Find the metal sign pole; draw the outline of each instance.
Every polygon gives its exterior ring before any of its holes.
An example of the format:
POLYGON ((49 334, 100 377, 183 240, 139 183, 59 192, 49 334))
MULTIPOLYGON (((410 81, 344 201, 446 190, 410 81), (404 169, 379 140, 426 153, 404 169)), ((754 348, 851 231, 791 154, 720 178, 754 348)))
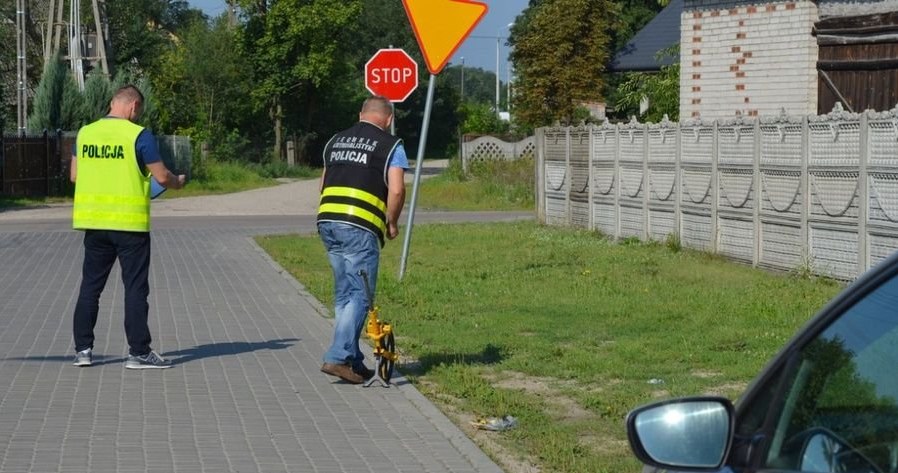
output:
POLYGON ((419 144, 411 201, 409 207, 409 215, 405 235, 398 278, 401 282, 403 278, 405 271, 413 226, 417 195, 426 144, 432 106, 436 76, 432 73, 429 79, 427 95, 420 139, 419 144))

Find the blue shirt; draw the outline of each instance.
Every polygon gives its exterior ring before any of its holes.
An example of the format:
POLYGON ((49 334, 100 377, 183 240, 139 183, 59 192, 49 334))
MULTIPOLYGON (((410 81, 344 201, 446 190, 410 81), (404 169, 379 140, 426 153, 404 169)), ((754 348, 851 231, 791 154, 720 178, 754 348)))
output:
POLYGON ((389 167, 400 167, 404 169, 408 169, 409 168, 407 156, 402 143, 399 143, 395 148, 393 153, 390 159, 389 167))

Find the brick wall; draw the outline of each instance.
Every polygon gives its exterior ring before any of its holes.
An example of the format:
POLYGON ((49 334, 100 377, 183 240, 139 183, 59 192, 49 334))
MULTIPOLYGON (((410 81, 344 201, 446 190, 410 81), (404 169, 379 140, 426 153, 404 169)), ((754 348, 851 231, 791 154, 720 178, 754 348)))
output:
POLYGON ((713 0, 686 0, 681 21, 681 46, 680 119, 770 115, 777 115, 783 107, 789 114, 815 114, 817 107, 817 41, 811 34, 812 27, 818 16, 817 4, 806 0, 759 3, 713 0))

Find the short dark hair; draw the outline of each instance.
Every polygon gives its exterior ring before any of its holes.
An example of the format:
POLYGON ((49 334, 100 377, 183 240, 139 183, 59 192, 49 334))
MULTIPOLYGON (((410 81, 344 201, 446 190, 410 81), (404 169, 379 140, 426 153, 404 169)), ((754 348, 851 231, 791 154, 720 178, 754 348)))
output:
POLYGON ((392 106, 389 100, 382 96, 372 96, 365 100, 362 106, 361 113, 365 114, 372 113, 388 117, 393 114, 392 106))
POLYGON ((144 96, 137 87, 131 84, 127 84, 117 89, 113 95, 113 101, 122 100, 120 101, 135 102, 139 104, 144 104, 144 96))

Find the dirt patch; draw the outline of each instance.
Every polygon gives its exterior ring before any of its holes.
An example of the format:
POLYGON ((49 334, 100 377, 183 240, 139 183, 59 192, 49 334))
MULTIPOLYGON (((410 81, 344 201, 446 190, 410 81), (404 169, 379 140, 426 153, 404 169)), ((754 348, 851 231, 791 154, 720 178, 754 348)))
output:
POLYGON ((530 377, 520 372, 505 371, 493 376, 486 376, 496 388, 500 388, 523 391, 540 397, 545 401, 549 409, 549 415, 564 422, 574 422, 591 419, 595 416, 583 407, 575 400, 562 394, 556 387, 552 387, 560 382, 553 378, 530 377))
POLYGON ((717 371, 703 370, 695 370, 690 373, 693 377, 704 379, 714 378, 722 376, 722 373, 717 371))
POLYGON ((730 382, 709 388, 705 393, 707 395, 713 395, 726 397, 730 399, 733 399, 743 392, 747 388, 747 383, 741 382, 730 382))
POLYGON ((621 456, 626 455, 629 450, 629 444, 627 441, 619 440, 604 436, 596 435, 591 436, 584 436, 579 439, 580 445, 599 456, 621 456))

